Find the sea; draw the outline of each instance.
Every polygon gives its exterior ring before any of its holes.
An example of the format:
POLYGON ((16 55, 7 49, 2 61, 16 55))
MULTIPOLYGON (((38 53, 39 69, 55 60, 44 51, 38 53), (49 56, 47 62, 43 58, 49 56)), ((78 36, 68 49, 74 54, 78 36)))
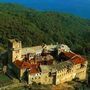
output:
POLYGON ((77 16, 80 16, 81 17, 90 19, 90 0, 0 0, 0 3, 17 3, 25 6, 31 8, 43 11, 54 11, 64 13, 68 13, 73 14, 77 16))

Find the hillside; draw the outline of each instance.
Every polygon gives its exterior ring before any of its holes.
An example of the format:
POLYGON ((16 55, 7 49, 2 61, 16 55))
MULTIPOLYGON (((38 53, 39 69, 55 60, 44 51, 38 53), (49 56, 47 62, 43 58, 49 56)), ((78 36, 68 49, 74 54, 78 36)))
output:
POLYGON ((23 46, 26 46, 39 45, 44 43, 49 44, 53 43, 54 45, 56 42, 60 43, 64 43, 70 46, 72 50, 75 50, 78 54, 78 52, 82 54, 88 54, 90 49, 90 20, 88 20, 82 19, 82 18, 67 14, 54 12, 45 12, 37 11, 32 9, 26 8, 22 6, 15 4, 0 4, 0 48, 1 48, 0 50, 3 50, 3 47, 6 48, 8 39, 12 38, 16 38, 22 41, 23 42, 23 46))

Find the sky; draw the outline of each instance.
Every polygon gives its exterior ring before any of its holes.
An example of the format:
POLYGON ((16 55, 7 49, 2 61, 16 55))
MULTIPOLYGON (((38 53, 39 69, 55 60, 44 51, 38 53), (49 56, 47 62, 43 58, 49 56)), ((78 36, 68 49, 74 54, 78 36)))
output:
POLYGON ((55 11, 67 13, 69 13, 80 16, 86 18, 90 18, 90 0, 0 0, 0 2, 7 3, 16 3, 24 5, 24 6, 36 9, 41 10, 48 10, 51 11, 49 10, 55 11))

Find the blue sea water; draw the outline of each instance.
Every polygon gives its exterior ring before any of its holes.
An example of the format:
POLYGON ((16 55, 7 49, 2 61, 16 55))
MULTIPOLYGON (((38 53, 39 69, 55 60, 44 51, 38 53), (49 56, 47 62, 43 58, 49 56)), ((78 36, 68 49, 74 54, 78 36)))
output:
POLYGON ((89 18, 90 20, 90 0, 0 0, 0 2, 9 3, 16 3, 24 5, 24 6, 36 9, 41 10, 48 10, 51 11, 49 10, 55 11, 67 13, 69 13, 79 16, 86 18, 89 18))

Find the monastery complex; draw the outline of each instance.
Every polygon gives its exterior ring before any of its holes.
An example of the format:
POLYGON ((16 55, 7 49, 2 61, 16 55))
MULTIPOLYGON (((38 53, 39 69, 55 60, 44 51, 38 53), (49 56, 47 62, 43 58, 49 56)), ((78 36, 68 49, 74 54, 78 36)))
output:
POLYGON ((21 41, 13 39, 10 39, 8 43, 8 69, 14 72, 16 76, 20 81, 25 80, 26 80, 28 84, 36 83, 45 84, 51 84, 58 85, 58 84, 73 80, 74 79, 85 80, 87 75, 87 65, 88 63, 86 59, 80 55, 76 54, 70 50, 70 48, 66 45, 63 44, 59 45, 60 44, 54 45, 44 45, 32 47, 22 48, 22 44, 21 41))

